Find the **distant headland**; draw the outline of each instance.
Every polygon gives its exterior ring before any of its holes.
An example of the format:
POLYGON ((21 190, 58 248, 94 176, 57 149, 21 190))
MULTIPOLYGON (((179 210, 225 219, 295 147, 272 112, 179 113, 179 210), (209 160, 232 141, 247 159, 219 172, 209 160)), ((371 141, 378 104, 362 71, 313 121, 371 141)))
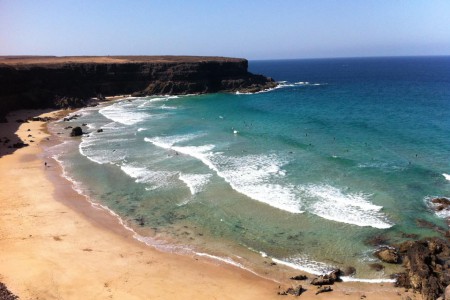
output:
POLYGON ((223 92, 255 92, 275 87, 276 83, 270 78, 260 75, 256 75, 248 72, 248 60, 238 58, 190 56, 70 56, 66 57, 46 56, 0 56, 0 121, 11 110, 30 108, 79 107, 87 105, 89 100, 94 97, 101 99, 106 96, 121 95, 126 94, 136 96, 158 95, 197 94, 223 92))

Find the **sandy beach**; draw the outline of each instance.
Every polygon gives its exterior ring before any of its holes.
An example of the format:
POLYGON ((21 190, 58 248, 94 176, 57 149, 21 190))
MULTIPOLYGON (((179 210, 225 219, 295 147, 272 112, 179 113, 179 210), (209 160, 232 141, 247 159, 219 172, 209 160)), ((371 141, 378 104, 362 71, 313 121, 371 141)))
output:
POLYGON ((0 124, 0 138, 9 137, 14 144, 14 133, 30 146, 12 152, 1 142, 0 158, 0 279, 11 291, 22 299, 281 299, 293 297, 276 295, 278 291, 302 284, 306 290, 299 299, 406 299, 407 295, 414 299, 420 299, 419 295, 415 295, 393 287, 393 284, 339 283, 332 286, 333 292, 315 295, 317 288, 304 281, 295 282, 287 279, 280 283, 266 279, 236 267, 198 257, 161 252, 134 239, 131 232, 122 227, 117 219, 106 211, 93 208, 87 200, 72 189, 70 183, 61 176, 61 169, 54 161, 48 160, 43 155, 43 144, 52 142, 54 138, 46 130, 46 123, 39 121, 18 123, 14 120, 37 116, 57 118, 62 116, 64 112, 35 111, 15 111, 7 117, 10 122, 0 124))

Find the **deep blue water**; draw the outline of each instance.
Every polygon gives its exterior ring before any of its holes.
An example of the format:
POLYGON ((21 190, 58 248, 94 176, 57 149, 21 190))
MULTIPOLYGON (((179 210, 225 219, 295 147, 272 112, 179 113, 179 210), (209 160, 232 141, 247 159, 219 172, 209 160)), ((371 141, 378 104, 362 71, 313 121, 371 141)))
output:
MULTIPOLYGON (((64 153, 56 155, 77 187, 93 201, 106 205, 140 230, 141 235, 162 240, 200 252, 215 255, 258 271, 268 259, 312 272, 321 272, 331 267, 356 266, 356 278, 386 278, 395 268, 387 266, 384 272, 372 271, 367 264, 376 261, 372 254, 375 249, 364 241, 376 235, 383 235, 392 242, 404 240, 407 233, 422 236, 438 235, 435 231, 420 226, 420 219, 442 227, 450 213, 444 210, 437 216, 431 208, 429 201, 433 196, 450 197, 450 57, 407 57, 403 58, 363 58, 304 60, 250 61, 249 71, 272 77, 281 83, 278 89, 256 94, 217 94, 193 96, 132 98, 80 111, 83 116, 72 123, 87 123, 91 132, 82 138, 81 144, 73 140, 66 141, 64 153)), ((54 130, 62 131, 68 122, 59 122, 54 130)))

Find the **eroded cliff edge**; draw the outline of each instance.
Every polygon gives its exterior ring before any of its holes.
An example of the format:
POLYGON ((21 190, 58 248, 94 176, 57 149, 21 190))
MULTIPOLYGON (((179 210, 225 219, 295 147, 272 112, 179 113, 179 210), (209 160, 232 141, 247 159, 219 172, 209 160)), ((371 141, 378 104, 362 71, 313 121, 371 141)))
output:
POLYGON ((168 56, 110 56, 106 57, 0 57, 0 121, 9 111, 17 109, 70 106, 82 106, 86 100, 93 97, 131 94, 136 96, 188 94, 226 92, 255 92, 276 86, 275 82, 270 78, 260 75, 256 75, 248 72, 248 61, 244 59, 217 57, 168 56))

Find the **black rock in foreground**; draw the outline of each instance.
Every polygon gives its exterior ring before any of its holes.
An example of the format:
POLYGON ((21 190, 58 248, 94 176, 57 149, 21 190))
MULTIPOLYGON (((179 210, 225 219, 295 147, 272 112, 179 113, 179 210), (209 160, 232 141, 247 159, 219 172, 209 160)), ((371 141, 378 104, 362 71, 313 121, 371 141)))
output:
POLYGON ((4 284, 0 282, 0 300, 13 300, 18 299, 18 296, 17 296, 10 292, 4 284))

